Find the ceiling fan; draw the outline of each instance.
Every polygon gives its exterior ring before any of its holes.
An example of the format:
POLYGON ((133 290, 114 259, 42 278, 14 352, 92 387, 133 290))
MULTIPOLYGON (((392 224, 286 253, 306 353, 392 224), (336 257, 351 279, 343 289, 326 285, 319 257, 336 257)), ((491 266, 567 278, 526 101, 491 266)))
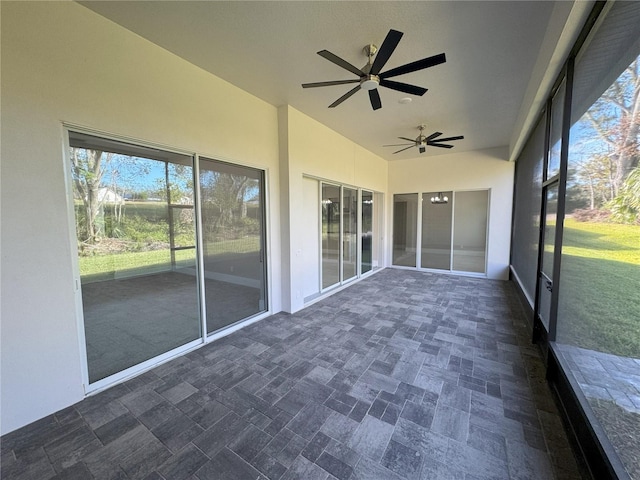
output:
POLYGON ((381 73, 382 69, 396 48, 404 32, 401 32, 391 29, 388 33, 379 49, 376 45, 371 44, 364 47, 364 52, 368 58, 367 63, 361 70, 355 66, 327 50, 322 50, 316 53, 324 58, 358 76, 358 79, 330 81, 324 82, 308 83, 302 84, 302 88, 320 87, 356 83, 360 83, 331 104, 329 108, 336 107, 361 89, 368 91, 371 104, 373 110, 381 109, 382 104, 377 88, 381 86, 409 94, 422 96, 428 89, 413 85, 389 80, 389 78, 413 72, 446 62, 445 54, 443 53, 429 57, 394 68, 381 73), (372 61, 374 54, 376 59, 372 61))
POLYGON ((414 139, 412 139, 405 137, 397 137, 400 139, 405 140, 412 143, 384 145, 382 146, 407 146, 393 153, 399 153, 413 147, 418 147, 420 153, 424 153, 427 146, 439 147, 448 149, 453 148, 453 145, 442 143, 464 139, 464 136, 458 136, 443 138, 439 138, 442 134, 442 132, 435 132, 428 136, 424 136, 423 132, 426 127, 424 124, 417 127, 420 132, 419 136, 414 139))

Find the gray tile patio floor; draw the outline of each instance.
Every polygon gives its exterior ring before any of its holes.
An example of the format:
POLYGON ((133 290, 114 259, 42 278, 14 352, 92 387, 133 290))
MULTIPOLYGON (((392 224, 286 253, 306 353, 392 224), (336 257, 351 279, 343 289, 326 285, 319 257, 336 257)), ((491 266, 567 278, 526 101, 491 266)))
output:
POLYGON ((576 479, 580 476, 550 392, 544 380, 544 368, 537 349, 529 343, 529 334, 513 286, 506 282, 386 269, 293 315, 279 313, 3 437, 2 440, 2 479, 199 479, 367 479, 576 479))

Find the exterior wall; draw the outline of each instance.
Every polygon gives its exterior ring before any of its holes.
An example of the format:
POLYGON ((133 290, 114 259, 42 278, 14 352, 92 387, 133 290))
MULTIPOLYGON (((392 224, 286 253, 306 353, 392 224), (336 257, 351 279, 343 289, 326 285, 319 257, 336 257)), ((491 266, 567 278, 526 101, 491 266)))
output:
POLYGON ((278 109, 213 76, 73 2, 2 2, 2 100, 1 137, 2 171, 1 414, 2 434, 74 403, 84 398, 76 306, 75 237, 71 230, 67 202, 63 122, 191 151, 216 158, 266 169, 268 180, 271 309, 281 311, 279 220, 278 109))
POLYGON ((387 200, 388 223, 387 236, 390 240, 392 233, 392 218, 393 194, 440 191, 490 189, 490 197, 487 276, 493 279, 508 280, 513 185, 514 163, 507 161, 507 148, 495 148, 472 152, 465 152, 395 161, 389 163, 389 194, 387 200))
MULTIPOLYGON (((318 215, 312 211, 305 211, 304 192, 306 175, 386 193, 387 189, 388 162, 366 150, 325 126, 289 106, 280 107, 281 125, 286 125, 286 135, 281 131, 281 187, 287 190, 288 205, 282 204, 287 211, 281 211, 281 217, 291 219, 288 231, 289 249, 283 252, 283 271, 288 272, 291 288, 289 298, 283 298, 283 309, 293 313, 304 307, 304 297, 305 275, 309 274, 305 266, 305 261, 317 256, 317 252, 308 251, 318 246, 318 240, 310 237, 316 233, 305 228, 302 219, 309 215, 318 215), (282 144, 284 139, 286 146, 282 144)), ((315 207, 307 204, 307 209, 315 207)))

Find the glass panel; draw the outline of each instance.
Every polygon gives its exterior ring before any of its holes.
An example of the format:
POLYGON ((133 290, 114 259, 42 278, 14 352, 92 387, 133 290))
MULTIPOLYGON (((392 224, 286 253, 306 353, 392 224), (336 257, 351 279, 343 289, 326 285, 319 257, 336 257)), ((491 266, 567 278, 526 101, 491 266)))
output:
POLYGON ((362 191, 362 251, 361 272, 364 273, 371 271, 372 267, 372 257, 373 225, 373 192, 362 191))
POLYGON ((393 265, 416 267, 417 227, 418 199, 418 193, 413 194, 398 194, 394 195, 393 239, 393 265))
POLYGON ((542 120, 538 122, 516 163, 513 226, 513 235, 511 260, 513 270, 532 308, 534 303, 537 279, 538 259, 538 253, 542 183, 545 137, 545 123, 544 116, 542 120))
POLYGON ((71 132, 70 139, 76 227, 82 288, 83 311, 90 384, 187 343, 200 337, 200 327, 194 250, 174 251, 172 245, 195 245, 193 214, 177 215, 170 221, 170 202, 193 198, 193 174, 190 157, 163 152, 71 132))
POLYGON ((421 252, 421 267, 426 268, 451 270, 451 248, 452 216, 453 195, 451 191, 446 192, 434 192, 422 194, 422 229, 421 252))
POLYGON ((345 187, 343 190, 343 280, 347 280, 357 275, 357 228, 358 208, 357 190, 345 187))
POLYGON ((566 206, 564 226, 556 340, 564 356, 565 365, 574 375, 595 415, 631 478, 640 478, 640 405, 638 394, 640 390, 640 221, 640 168, 638 164, 640 121, 640 2, 615 2, 576 65, 570 136, 566 206))
POLYGON ((549 179, 558 174, 560 167, 561 139, 562 129, 562 123, 564 108, 565 88, 566 82, 563 81, 552 100, 550 133, 549 154, 546 179, 549 179))
POLYGON ((454 212, 453 257, 453 270, 469 272, 486 273, 487 216, 488 212, 488 190, 478 191, 455 192, 454 212))
POLYGON ((233 165, 213 160, 200 158, 200 179, 205 290, 208 334, 267 309, 266 284, 266 267, 264 251, 264 187, 263 172, 256 169, 233 165))
POLYGON ((543 247, 542 257, 540 294, 539 315, 548 332, 551 304, 551 296, 553 273, 557 211, 558 184, 556 183, 546 188, 546 215, 543 222, 543 247))
POLYGON ((341 212, 340 205, 340 187, 327 184, 322 184, 322 289, 326 288, 340 282, 340 216, 341 212))

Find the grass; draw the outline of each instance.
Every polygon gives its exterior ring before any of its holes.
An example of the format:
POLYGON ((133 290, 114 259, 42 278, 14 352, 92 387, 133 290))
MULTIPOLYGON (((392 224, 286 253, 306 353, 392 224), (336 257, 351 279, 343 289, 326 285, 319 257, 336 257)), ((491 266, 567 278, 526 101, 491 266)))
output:
MULTIPOLYGON (((112 278, 117 271, 122 276, 167 270, 171 268, 171 258, 169 249, 133 252, 122 252, 115 254, 84 256, 79 257, 80 273, 83 281, 94 281, 112 278)), ((251 236, 240 239, 220 241, 207 243, 205 248, 206 254, 219 256, 249 253, 259 251, 260 240, 258 236, 251 236)), ((195 266, 195 250, 179 250, 175 252, 176 263, 183 266, 195 266)))
POLYGON ((557 341, 585 348, 630 357, 640 358, 640 226, 584 222, 565 219, 561 273, 557 341))
MULTIPOLYGON (((142 274, 170 270, 171 268, 171 258, 169 249, 135 252, 124 252, 112 255, 98 255, 86 257, 79 257, 80 272, 83 283, 88 282, 111 279, 117 274, 123 277, 142 274)), ((195 266, 195 250, 180 250, 175 252, 176 264, 183 266, 195 266)))

